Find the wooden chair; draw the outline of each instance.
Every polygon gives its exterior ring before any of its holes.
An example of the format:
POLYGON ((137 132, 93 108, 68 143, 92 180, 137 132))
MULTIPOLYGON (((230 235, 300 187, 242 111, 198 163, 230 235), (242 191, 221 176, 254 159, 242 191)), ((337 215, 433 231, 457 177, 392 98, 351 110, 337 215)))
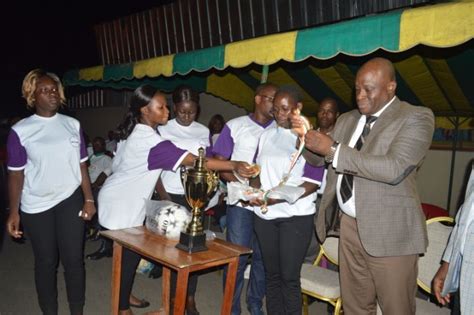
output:
POLYGON ((308 296, 327 302, 334 306, 334 314, 340 314, 341 312, 342 304, 339 281, 339 272, 331 270, 318 266, 323 257, 327 258, 333 264, 338 265, 338 249, 339 239, 334 237, 328 237, 324 243, 320 247, 320 251, 313 265, 307 264, 303 264, 301 271, 301 284, 303 296, 303 311, 304 315, 308 315, 308 296))

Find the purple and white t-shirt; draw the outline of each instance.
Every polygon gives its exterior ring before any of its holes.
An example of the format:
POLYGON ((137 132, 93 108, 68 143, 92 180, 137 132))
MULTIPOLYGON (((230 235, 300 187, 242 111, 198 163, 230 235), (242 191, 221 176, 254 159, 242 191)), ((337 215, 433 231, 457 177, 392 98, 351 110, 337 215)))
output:
POLYGON ((36 114, 22 120, 13 126, 7 141, 8 159, 7 166, 10 171, 24 171, 24 181, 20 208, 23 212, 33 214, 45 211, 53 207, 69 197, 80 186, 82 179, 80 168, 80 163, 86 161, 88 157, 82 133, 79 122, 75 119, 58 113, 51 117, 43 117, 36 114))
MULTIPOLYGON (((193 122, 188 126, 183 126, 178 123, 176 119, 172 119, 165 125, 158 126, 158 131, 162 138, 170 141, 179 148, 187 151, 197 156, 199 147, 203 147, 205 149, 210 146, 209 137, 209 129, 205 126, 197 122, 193 122)), ((184 189, 181 180, 181 176, 179 171, 168 170, 164 170, 161 175, 161 179, 166 192, 174 194, 184 195, 184 189)))
MULTIPOLYGON (((253 113, 246 116, 242 116, 231 120, 226 123, 217 140, 213 147, 213 154, 221 156, 230 160, 239 161, 244 161, 250 164, 252 163, 256 152, 261 134, 267 129, 268 129, 277 125, 273 120, 264 125, 259 124, 253 117, 253 113)), ((253 210, 253 207, 249 206, 246 209, 253 210)), ((240 202, 238 206, 242 206, 240 202)))
MULTIPOLYGON (((261 166, 260 181, 263 189, 267 190, 277 186, 280 182, 285 174, 289 171, 292 155, 297 152, 296 145, 297 136, 289 129, 278 127, 267 129, 261 136, 257 154, 256 163, 261 166)), ((266 220, 314 214, 316 210, 314 202, 317 196, 316 191, 308 196, 298 199, 293 205, 286 202, 269 206, 267 214, 262 214, 260 207, 254 207, 255 214, 266 220)), ((324 166, 320 167, 316 167, 306 162, 303 156, 300 156, 291 172, 286 185, 293 186, 299 186, 304 182, 308 182, 320 185, 324 172, 324 166)))
POLYGON ((137 124, 127 140, 118 143, 116 154, 113 160, 112 175, 107 178, 99 193, 98 201, 99 211, 99 223, 106 228, 113 230, 143 225, 145 217, 145 202, 151 198, 154 188, 162 170, 176 170, 180 165, 189 152, 178 148, 171 142, 162 138, 153 128, 143 124, 137 124))
POLYGON ((250 115, 238 117, 227 122, 213 147, 213 154, 222 156, 230 160, 240 161, 244 161, 248 163, 252 163, 258 144, 260 136, 267 128, 275 126, 276 124, 273 120, 265 125, 261 125, 253 118, 253 114, 250 115))
POLYGON ((100 174, 104 173, 106 176, 110 176, 110 175, 112 171, 112 158, 107 155, 104 153, 97 154, 99 155, 94 154, 90 155, 89 160, 90 164, 88 168, 89 178, 90 176, 90 182, 93 183, 97 180, 100 175, 100 174))

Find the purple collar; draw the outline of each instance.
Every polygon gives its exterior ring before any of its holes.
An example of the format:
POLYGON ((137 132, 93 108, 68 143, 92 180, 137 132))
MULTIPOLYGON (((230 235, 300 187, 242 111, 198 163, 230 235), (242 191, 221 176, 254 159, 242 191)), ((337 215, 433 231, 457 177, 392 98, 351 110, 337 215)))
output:
POLYGON ((267 122, 268 123, 262 124, 255 119, 254 114, 255 113, 251 113, 248 115, 251 120, 260 126, 265 129, 266 128, 272 124, 274 120, 272 119, 267 122))

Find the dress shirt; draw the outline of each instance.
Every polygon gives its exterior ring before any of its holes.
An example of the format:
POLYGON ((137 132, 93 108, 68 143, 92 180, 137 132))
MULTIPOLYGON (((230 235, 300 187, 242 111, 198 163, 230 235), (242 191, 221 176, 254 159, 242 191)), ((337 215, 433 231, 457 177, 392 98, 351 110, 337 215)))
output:
MULTIPOLYGON (((343 203, 340 191, 342 179, 342 172, 338 176, 336 186, 337 199, 340 207, 343 212, 348 215, 354 218, 356 217, 355 198, 355 194, 353 193, 351 198, 344 203, 343 203)), ((349 147, 354 148, 357 141, 362 133, 364 126, 366 122, 366 115, 361 115, 356 128, 352 136, 348 145, 349 147)), ((395 95, 384 107, 377 112, 371 116, 379 117, 388 106, 394 102, 395 95)), ((339 155, 339 145, 335 153, 334 159, 332 164, 334 168, 336 168, 339 155)), ((354 180, 352 190, 355 191, 355 182, 354 180)), ((371 129, 372 129, 377 120, 371 124, 371 129)))

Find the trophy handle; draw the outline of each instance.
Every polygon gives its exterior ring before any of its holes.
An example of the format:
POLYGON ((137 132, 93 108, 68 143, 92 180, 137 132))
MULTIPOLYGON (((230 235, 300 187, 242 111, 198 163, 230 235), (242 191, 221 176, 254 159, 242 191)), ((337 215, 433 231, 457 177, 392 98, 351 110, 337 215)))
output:
POLYGON ((185 198, 188 204, 192 207, 187 196, 188 194, 186 192, 186 183, 185 185, 187 178, 187 170, 185 166, 181 166, 180 169, 180 174, 181 180, 185 193, 184 192, 185 198))
POLYGON ((185 187, 186 177, 187 177, 186 168, 185 166, 181 166, 180 169, 180 176, 183 187, 185 187))
POLYGON ((217 172, 209 172, 207 178, 207 194, 209 195, 217 190, 219 181, 218 176, 216 173, 217 172))

